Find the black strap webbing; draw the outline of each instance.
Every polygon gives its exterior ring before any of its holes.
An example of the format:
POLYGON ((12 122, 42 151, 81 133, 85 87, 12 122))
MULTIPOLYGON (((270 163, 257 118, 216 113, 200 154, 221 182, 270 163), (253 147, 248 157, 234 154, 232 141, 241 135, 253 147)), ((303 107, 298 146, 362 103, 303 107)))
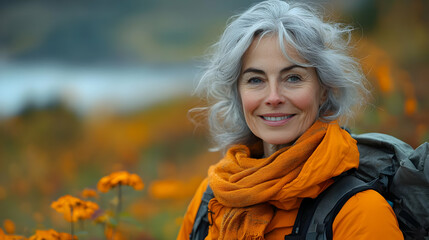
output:
POLYGON ((352 175, 347 175, 338 179, 327 189, 315 199, 304 199, 300 207, 294 226, 293 231, 291 235, 285 236, 285 240, 299 240, 297 239, 307 240, 332 239, 332 224, 337 214, 348 199, 357 193, 365 190, 372 189, 370 185, 352 175))
POLYGON ((214 196, 213 192, 209 185, 208 185, 205 192, 204 193, 198 210, 195 219, 192 231, 190 235, 190 240, 200 240, 204 239, 207 235, 208 233, 208 229, 210 224, 208 218, 208 206, 209 202, 214 196))

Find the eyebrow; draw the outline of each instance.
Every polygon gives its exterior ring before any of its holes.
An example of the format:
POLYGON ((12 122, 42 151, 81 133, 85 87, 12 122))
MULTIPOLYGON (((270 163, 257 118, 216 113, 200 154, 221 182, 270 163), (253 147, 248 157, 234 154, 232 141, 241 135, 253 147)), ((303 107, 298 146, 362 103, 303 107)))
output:
MULTIPOLYGON (((262 70, 254 68, 249 68, 242 72, 244 73, 241 74, 250 73, 248 72, 262 74, 266 73, 262 70)), ((297 65, 292 65, 287 67, 286 67, 281 70, 280 72, 285 72, 290 70, 294 68, 302 68, 306 69, 306 67, 297 65)))

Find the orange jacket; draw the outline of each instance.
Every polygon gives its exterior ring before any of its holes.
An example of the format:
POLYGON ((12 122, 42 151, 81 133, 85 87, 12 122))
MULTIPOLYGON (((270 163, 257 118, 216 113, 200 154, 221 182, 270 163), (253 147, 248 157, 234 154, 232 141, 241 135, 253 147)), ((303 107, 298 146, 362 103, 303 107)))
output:
MULTIPOLYGON (((375 239, 404 239, 400 230, 394 213, 391 207, 381 195, 375 191, 371 190, 358 193, 348 200, 335 219, 333 225, 333 239, 375 239)), ((287 212, 279 209, 269 225, 267 229, 268 234, 265 235, 265 239, 283 239, 285 235, 291 234, 297 212, 287 212)), ((183 240, 188 239, 193 227, 194 220, 201 202, 202 196, 208 184, 207 178, 200 185, 189 206, 185 215, 183 223, 177 238, 179 240, 183 240)), ((210 234, 205 239, 211 239, 210 234)))
MULTIPOLYGON (((333 182, 332 178, 350 169, 359 167, 359 153, 355 140, 335 122, 327 123, 317 121, 297 139, 293 145, 282 148, 267 158, 252 158, 252 152, 258 148, 251 150, 248 146, 242 145, 232 146, 218 163, 210 167, 208 173, 208 179, 201 184, 188 209, 178 239, 188 239, 204 192, 209 181, 216 198, 209 201, 208 208, 212 211, 211 218, 213 224, 210 228, 206 239, 276 239, 282 239, 291 233, 302 199, 308 197, 315 198, 333 182)), ((375 191, 369 190, 357 194, 348 200, 335 219, 332 227, 334 239, 404 239, 392 209, 385 199, 375 191)))

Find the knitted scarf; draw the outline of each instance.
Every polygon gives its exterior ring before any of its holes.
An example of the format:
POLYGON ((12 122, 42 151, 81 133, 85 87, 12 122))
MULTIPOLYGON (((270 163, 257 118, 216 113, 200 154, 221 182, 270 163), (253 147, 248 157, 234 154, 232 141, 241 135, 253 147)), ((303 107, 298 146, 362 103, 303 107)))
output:
POLYGON ((317 120, 292 146, 284 147, 268 157, 260 159, 252 158, 251 150, 246 145, 237 145, 230 148, 222 160, 209 168, 209 183, 214 193, 215 197, 209 204, 213 221, 213 225, 210 229, 209 235, 214 239, 264 239, 267 226, 274 216, 276 208, 294 212, 296 218, 296 213, 303 198, 315 198, 332 183, 331 178, 340 174, 352 168, 357 168, 359 163, 359 154, 355 140, 344 130, 340 128, 337 122, 325 123, 317 120))

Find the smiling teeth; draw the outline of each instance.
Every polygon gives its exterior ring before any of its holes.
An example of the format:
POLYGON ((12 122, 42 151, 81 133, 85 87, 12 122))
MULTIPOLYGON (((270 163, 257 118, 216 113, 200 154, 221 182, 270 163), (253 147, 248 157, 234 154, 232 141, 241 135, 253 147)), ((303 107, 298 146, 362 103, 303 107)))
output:
POLYGON ((262 117, 266 120, 271 121, 279 121, 287 119, 291 117, 292 115, 288 116, 278 117, 262 117))

